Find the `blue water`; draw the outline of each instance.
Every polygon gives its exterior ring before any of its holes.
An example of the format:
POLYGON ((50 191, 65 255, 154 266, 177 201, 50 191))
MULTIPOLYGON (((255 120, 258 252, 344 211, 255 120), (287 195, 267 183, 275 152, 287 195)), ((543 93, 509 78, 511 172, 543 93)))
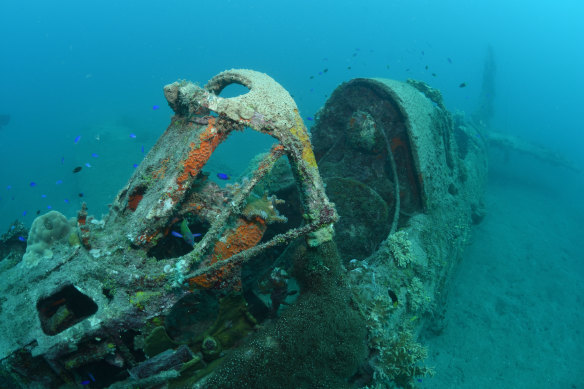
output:
MULTIPOLYGON (((516 135, 559 151, 577 166, 584 167, 584 119, 582 103, 584 58, 582 17, 584 6, 580 1, 506 1, 500 0, 454 1, 416 0, 388 1, 174 1, 2 1, 0 11, 0 114, 10 114, 10 123, 0 128, 0 233, 5 232, 17 217, 29 227, 37 213, 53 209, 73 217, 84 200, 96 217, 107 211, 107 206, 169 123, 172 113, 163 96, 162 87, 181 78, 203 83, 223 69, 248 68, 268 73, 292 94, 304 118, 313 116, 338 84, 356 77, 415 78, 441 90, 448 110, 471 113, 476 109, 481 88, 483 64, 489 44, 493 49, 497 66, 492 130, 516 135), (72 172, 77 165, 83 167, 79 173, 72 172)), ((549 190, 582 211, 583 175, 516 160, 515 173, 535 189, 549 190)))
POLYGON ((0 231, 17 217, 30 225, 37 210, 44 212, 49 206, 71 216, 79 205, 79 192, 96 214, 107 211, 104 202, 113 197, 142 158, 141 146, 148 150, 168 124, 171 113, 163 96, 161 87, 178 79, 189 79, 204 84, 212 75, 229 68, 251 68, 268 73, 291 92, 304 116, 313 116, 337 84, 359 76, 421 79, 441 90, 449 109, 473 112, 481 84, 482 63, 489 43, 495 50, 497 68, 494 128, 546 143, 577 159, 583 144, 584 117, 580 113, 580 91, 584 89, 582 40, 583 32, 578 16, 584 8, 577 1, 537 2, 476 1, 469 5, 459 1, 368 1, 364 2, 294 1, 215 1, 206 3, 185 1, 61 2, 26 1, 1 3, 0 9, 0 53, 0 113, 11 115, 11 122, 0 130, 0 231), (110 169, 107 183, 100 182, 100 194, 91 188, 106 165, 110 169), (122 127, 100 141, 94 141, 104 127, 122 127), (88 162, 93 166, 74 176, 71 170, 88 162), (83 136, 78 144, 73 143, 77 135, 83 136), (90 156, 98 152, 99 159, 90 156))

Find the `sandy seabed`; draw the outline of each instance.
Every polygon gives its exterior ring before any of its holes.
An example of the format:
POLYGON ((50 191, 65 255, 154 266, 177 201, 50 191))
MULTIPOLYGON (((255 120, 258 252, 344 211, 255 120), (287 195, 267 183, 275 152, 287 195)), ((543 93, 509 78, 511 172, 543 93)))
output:
POLYGON ((570 190, 570 180, 582 181, 582 175, 560 172, 563 177, 554 182, 553 173, 546 176, 553 178, 545 185, 536 177, 526 178, 517 171, 511 172, 502 165, 491 169, 485 199, 487 214, 483 222, 473 229, 470 244, 447 291, 448 295, 443 330, 438 333, 427 333, 422 341, 428 346, 429 356, 425 364, 436 367, 436 375, 432 378, 424 378, 421 386, 427 388, 584 388, 584 201, 580 195, 570 190))

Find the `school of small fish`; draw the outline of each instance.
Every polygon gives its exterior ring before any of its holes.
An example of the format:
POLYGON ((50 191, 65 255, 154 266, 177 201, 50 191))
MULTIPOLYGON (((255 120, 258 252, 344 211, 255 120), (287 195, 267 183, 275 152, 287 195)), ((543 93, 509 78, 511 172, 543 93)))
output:
MULTIPOLYGON (((366 56, 360 48, 355 48, 347 59, 344 66, 345 71, 350 71, 356 66, 360 64, 359 61, 366 56)), ((323 77, 330 73, 338 72, 339 71, 328 63, 328 57, 321 60, 329 65, 322 68, 314 74, 309 76, 309 80, 314 80, 318 77, 323 77)), ((200 234, 192 234, 186 225, 186 230, 181 228, 181 233, 172 230, 172 235, 184 239, 189 245, 194 241, 194 237, 200 236, 200 234)), ((84 168, 88 170, 94 168, 91 163, 78 161, 82 164, 76 164, 70 168, 73 174, 86 174, 84 168)), ((433 77, 438 77, 437 72, 430 72, 430 64, 423 64, 423 70, 433 77)), ((0 125, 7 126, 10 120, 10 115, 0 115, 1 122, 0 125)), ((72 142, 74 147, 82 143, 83 136, 80 134, 74 137, 72 142)), ((215 176, 220 180, 229 180, 231 176, 226 173, 218 172, 215 176)), ((100 157, 98 153, 93 152, 89 154, 96 161, 96 165, 95 169, 99 169, 99 163, 100 157)), ((36 181, 29 181, 29 187, 35 190, 44 185, 38 185, 36 181)), ((420 61, 427 62, 423 58, 427 58, 425 50, 419 51, 420 61)), ((307 124, 314 122, 315 118, 312 116, 305 116, 304 119, 308 122, 307 124)), ((66 166, 68 163, 63 155, 60 158, 60 164, 66 166)), ((138 138, 137 133, 128 133, 129 138, 133 140, 138 138)), ((461 89, 468 86, 467 82, 460 82, 457 87, 461 89)), ((63 185, 67 180, 61 179, 57 179, 55 185, 63 185)), ((454 62, 450 56, 445 58, 448 65, 452 65, 454 62)), ((152 105, 151 110, 156 111, 160 109, 160 105, 152 105)), ((140 144, 140 150, 141 154, 145 154, 145 146, 140 144)), ((6 191, 13 191, 13 185, 6 185, 6 191)), ((23 217, 29 214, 28 210, 23 210, 21 214, 23 217)), ((47 199, 51 196, 43 194, 40 194, 40 198, 47 199)), ((409 73, 413 69, 405 67, 404 72, 409 73)), ((76 195, 80 198, 84 197, 84 193, 80 192, 76 195)), ((70 204, 70 200, 67 198, 63 199, 65 204, 70 204)), ((385 70, 390 70, 390 64, 385 64, 385 70)), ((132 168, 137 168, 139 163, 134 163, 132 168)), ((316 89, 312 87, 308 90, 313 93, 316 89)), ((46 209, 52 209, 52 205, 46 205, 46 209)), ((35 214, 38 215, 42 212, 38 209, 35 214)), ((9 196, 13 201, 15 196, 9 196)), ((3 196, 0 196, 0 200, 3 200, 3 196)), ((374 50, 369 50, 370 54, 374 50)))

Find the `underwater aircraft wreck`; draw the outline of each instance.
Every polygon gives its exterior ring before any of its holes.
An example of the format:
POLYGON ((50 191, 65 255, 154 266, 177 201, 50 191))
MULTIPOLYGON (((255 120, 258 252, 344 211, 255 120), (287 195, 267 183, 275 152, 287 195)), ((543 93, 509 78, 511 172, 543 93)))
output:
POLYGON ((72 220, 54 210, 34 220, 23 257, 2 263, 0 293, 0 387, 182 388, 332 388, 410 386, 433 370, 423 364, 426 352, 418 337, 422 330, 439 331, 448 281, 461 256, 473 225, 483 218, 482 198, 487 170, 486 137, 482 129, 448 112, 438 91, 421 82, 358 78, 340 85, 317 115, 314 128, 308 132, 289 93, 264 73, 242 69, 221 72, 202 87, 182 80, 164 87, 165 96, 175 113, 170 124, 110 206, 110 212, 102 221, 88 215, 84 206, 72 220), (203 172, 208 159, 232 133, 249 127, 277 140, 269 152, 258 155, 240 182, 221 187, 203 172), (222 89, 232 84, 242 84, 249 92, 230 98, 220 97, 222 89), (177 238, 177 229, 187 239, 191 230, 203 234, 192 246, 177 238))

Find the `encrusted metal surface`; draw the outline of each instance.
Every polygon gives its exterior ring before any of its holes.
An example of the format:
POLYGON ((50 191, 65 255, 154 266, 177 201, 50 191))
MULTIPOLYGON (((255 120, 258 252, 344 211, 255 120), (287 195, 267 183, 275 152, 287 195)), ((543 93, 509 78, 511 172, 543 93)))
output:
MULTIPOLYGON (((135 336, 153 326, 152 321, 160 320, 191 289, 221 289, 220 297, 241 291, 240 264, 263 250, 304 235, 315 246, 332 239, 332 225, 337 219, 336 211, 325 194, 307 132, 292 98, 278 83, 265 74, 249 70, 229 70, 214 77, 204 89, 184 81, 167 85, 163 91, 175 113, 170 125, 115 199, 106 220, 97 220, 87 214, 84 206, 76 219, 68 220, 56 212, 42 220, 29 236, 29 241, 39 245, 27 260, 6 271, 0 289, 3 319, 0 323, 0 331, 8 336, 0 337, 1 359, 13 369, 23 369, 21 381, 36 380, 27 376, 25 364, 41 370, 49 365, 52 373, 41 379, 47 382, 76 382, 84 365, 108 359, 123 379, 125 370, 137 366, 142 358, 135 344, 146 340, 135 336), (212 153, 235 130, 242 130, 245 126, 269 135, 279 142, 257 165, 254 173, 240 184, 221 188, 201 171, 212 153), (267 224, 287 221, 275 208, 282 202, 274 196, 257 196, 253 190, 281 156, 287 156, 297 182, 306 223, 259 245, 267 224), (185 252, 176 249, 170 234, 183 220, 188 231, 187 219, 194 220, 206 229, 201 241, 185 252), (230 83, 239 83, 249 88, 249 93, 233 98, 223 98, 216 95, 230 83)), ((243 315, 243 320, 253 324, 255 319, 243 315)), ((245 312, 240 308, 234 308, 235 312, 245 312)))

